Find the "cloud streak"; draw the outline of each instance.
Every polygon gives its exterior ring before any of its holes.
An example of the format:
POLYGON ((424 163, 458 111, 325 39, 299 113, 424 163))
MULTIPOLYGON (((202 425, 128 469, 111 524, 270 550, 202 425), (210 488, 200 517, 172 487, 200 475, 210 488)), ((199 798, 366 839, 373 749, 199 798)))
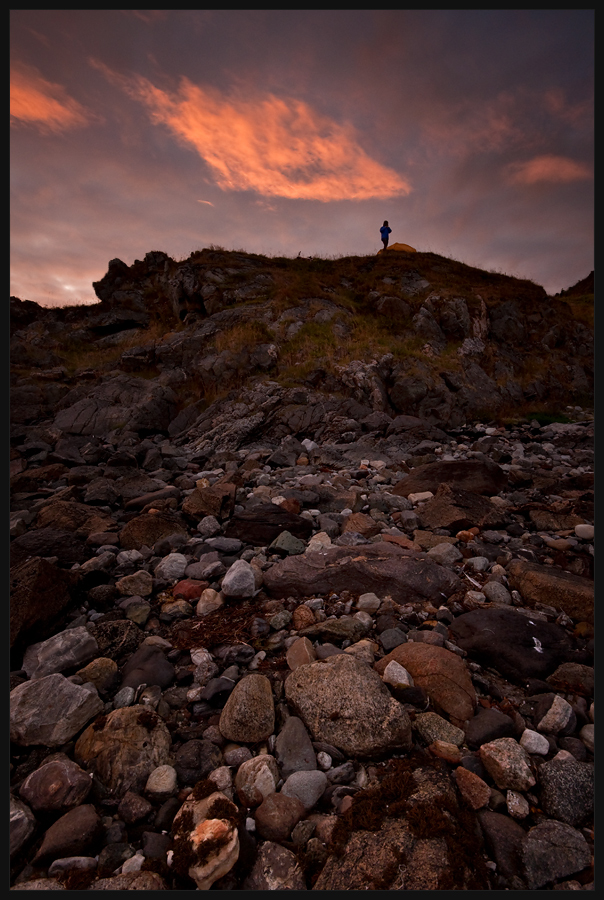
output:
POLYGON ((62 86, 44 79, 34 67, 15 64, 11 68, 10 101, 10 111, 11 125, 24 124, 36 126, 42 132, 58 132, 87 125, 92 118, 91 113, 68 94, 62 86))
POLYGON ((183 77, 176 93, 170 93, 159 88, 143 77, 125 78, 110 72, 103 64, 96 62, 95 67, 102 69, 114 83, 118 83, 133 98, 143 103, 154 123, 164 125, 182 142, 194 148, 213 171, 218 186, 225 191, 254 191, 265 196, 324 201, 384 198, 410 194, 411 184, 395 171, 370 158, 360 145, 352 126, 340 124, 317 112, 308 104, 292 98, 280 98, 268 93, 261 96, 228 98, 215 89, 202 88, 183 77))
POLYGON ((524 162, 511 163, 506 168, 507 179, 511 184, 530 185, 541 182, 558 183, 565 183, 592 178, 593 174, 588 166, 565 157, 547 154, 538 156, 524 162))

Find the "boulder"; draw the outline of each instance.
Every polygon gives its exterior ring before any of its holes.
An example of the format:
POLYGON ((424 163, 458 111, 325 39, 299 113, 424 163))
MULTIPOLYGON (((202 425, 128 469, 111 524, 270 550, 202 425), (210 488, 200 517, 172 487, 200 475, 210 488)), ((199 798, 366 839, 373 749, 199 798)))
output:
POLYGON ((157 767, 171 762, 171 736, 164 722, 154 711, 147 707, 136 705, 117 709, 102 717, 86 729, 76 742, 74 753, 76 762, 93 773, 95 790, 101 797, 120 799, 128 790, 143 794, 149 774, 157 767))
POLYGON ((491 460, 467 460, 444 460, 419 466, 392 488, 392 493, 407 497, 411 493, 427 491, 436 492, 440 484, 449 484, 457 489, 480 495, 496 495, 507 486, 507 476, 503 469, 491 460))
POLYGON ((523 683, 529 678, 544 679, 555 671, 557 667, 577 654, 576 643, 570 634, 561 626, 534 618, 514 609, 506 608, 475 609, 456 617, 449 627, 449 631, 456 643, 474 659, 485 665, 494 667, 513 683, 523 683))
POLYGON ((352 589, 361 592, 373 592, 382 597, 387 593, 398 603, 428 600, 441 602, 459 588, 459 578, 451 571, 417 553, 387 542, 378 542, 352 548, 338 547, 319 553, 308 553, 303 556, 289 557, 275 564, 263 574, 265 589, 274 597, 323 595, 352 589))
POLYGON ((331 744, 351 757, 377 757, 392 749, 409 749, 411 745, 411 727, 408 715, 392 696, 374 671, 348 654, 337 654, 326 659, 299 667, 290 674, 285 683, 285 695, 315 740, 331 744))
POLYGON ((67 742, 85 726, 88 722, 102 711, 103 704, 96 691, 91 691, 87 687, 74 684, 59 673, 47 675, 34 681, 27 681, 14 688, 10 695, 10 738, 16 743, 23 746, 38 745, 57 747, 67 742))
POLYGON ((10 646, 29 640, 43 637, 48 630, 72 604, 71 591, 75 588, 77 577, 72 572, 61 570, 55 565, 42 558, 32 558, 10 568, 10 646))

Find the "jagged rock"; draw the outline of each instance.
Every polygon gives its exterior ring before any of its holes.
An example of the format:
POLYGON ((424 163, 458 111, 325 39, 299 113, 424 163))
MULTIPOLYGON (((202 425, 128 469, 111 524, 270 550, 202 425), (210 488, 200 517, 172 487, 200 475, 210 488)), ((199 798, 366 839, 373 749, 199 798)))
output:
POLYGON ((539 822, 530 829, 522 845, 522 855, 528 888, 532 890, 541 889, 544 885, 553 881, 579 872, 591 863, 591 853, 583 835, 578 831, 567 824, 555 821, 539 822))
POLYGON ((23 668, 31 680, 81 665, 91 660, 98 652, 97 642, 84 626, 64 630, 43 642, 30 645, 25 653, 23 660, 23 668))
POLYGON ((34 815, 30 808, 24 803, 10 794, 10 818, 9 841, 9 851, 11 857, 19 852, 33 834, 36 826, 36 820, 34 815))
POLYGON ((96 692, 70 682, 62 674, 51 674, 33 681, 29 681, 15 687, 11 694, 10 725, 10 738, 16 743, 23 746, 40 744, 49 747, 58 747, 70 740, 77 733, 94 717, 102 711, 104 705, 96 692))
POLYGON ((454 488, 443 482, 438 488, 434 497, 424 503, 418 513, 423 528, 445 528, 454 533, 464 529, 476 526, 482 529, 491 529, 506 525, 510 521, 509 516, 504 510, 493 506, 489 501, 479 495, 454 488))
POLYGON ((120 545, 124 550, 139 549, 144 546, 151 547, 160 539, 176 533, 187 535, 186 526, 176 517, 166 513, 159 512, 155 514, 144 513, 131 519, 121 530, 119 535, 120 545))
POLYGON ((391 696, 379 677, 363 663, 344 653, 295 669, 285 681, 285 694, 314 739, 330 743, 351 757, 378 756, 393 748, 409 749, 411 745, 411 732, 409 718, 400 705, 391 696))

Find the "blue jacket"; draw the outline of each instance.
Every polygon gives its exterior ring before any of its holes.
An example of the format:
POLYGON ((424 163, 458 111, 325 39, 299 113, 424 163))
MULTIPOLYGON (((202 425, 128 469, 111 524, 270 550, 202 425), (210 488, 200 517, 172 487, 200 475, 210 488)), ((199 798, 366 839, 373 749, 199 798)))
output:
POLYGON ((382 240, 386 239, 391 232, 393 230, 389 227, 387 226, 383 226, 380 228, 381 238, 382 240))

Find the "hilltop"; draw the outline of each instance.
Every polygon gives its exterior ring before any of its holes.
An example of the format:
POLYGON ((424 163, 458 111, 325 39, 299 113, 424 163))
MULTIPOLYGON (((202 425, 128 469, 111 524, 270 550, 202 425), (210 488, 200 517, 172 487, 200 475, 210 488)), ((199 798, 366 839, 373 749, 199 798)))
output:
MULTIPOLYGON (((388 420, 408 414, 442 427, 455 427, 474 420, 505 422, 525 417, 565 415, 567 406, 591 407, 593 394, 593 305, 588 295, 548 297, 543 288, 527 280, 488 272, 430 253, 390 252, 384 255, 335 259, 284 259, 208 247, 179 262, 156 250, 129 266, 115 258, 102 279, 94 284, 99 304, 50 310, 11 297, 12 422, 34 423, 76 403, 94 405, 95 415, 74 433, 92 433, 105 427, 102 410, 107 404, 99 398, 109 383, 139 385, 132 395, 153 393, 162 410, 153 409, 153 428, 176 438, 197 440, 211 428, 212 414, 240 399, 255 422, 252 431, 278 440, 287 431, 308 439, 333 427, 334 417, 348 421, 336 429, 355 432, 370 414, 388 420), (264 414, 252 397, 273 398, 275 408, 264 414)), ((150 430, 141 406, 133 416, 126 412, 121 423, 113 416, 110 430, 150 430)))

